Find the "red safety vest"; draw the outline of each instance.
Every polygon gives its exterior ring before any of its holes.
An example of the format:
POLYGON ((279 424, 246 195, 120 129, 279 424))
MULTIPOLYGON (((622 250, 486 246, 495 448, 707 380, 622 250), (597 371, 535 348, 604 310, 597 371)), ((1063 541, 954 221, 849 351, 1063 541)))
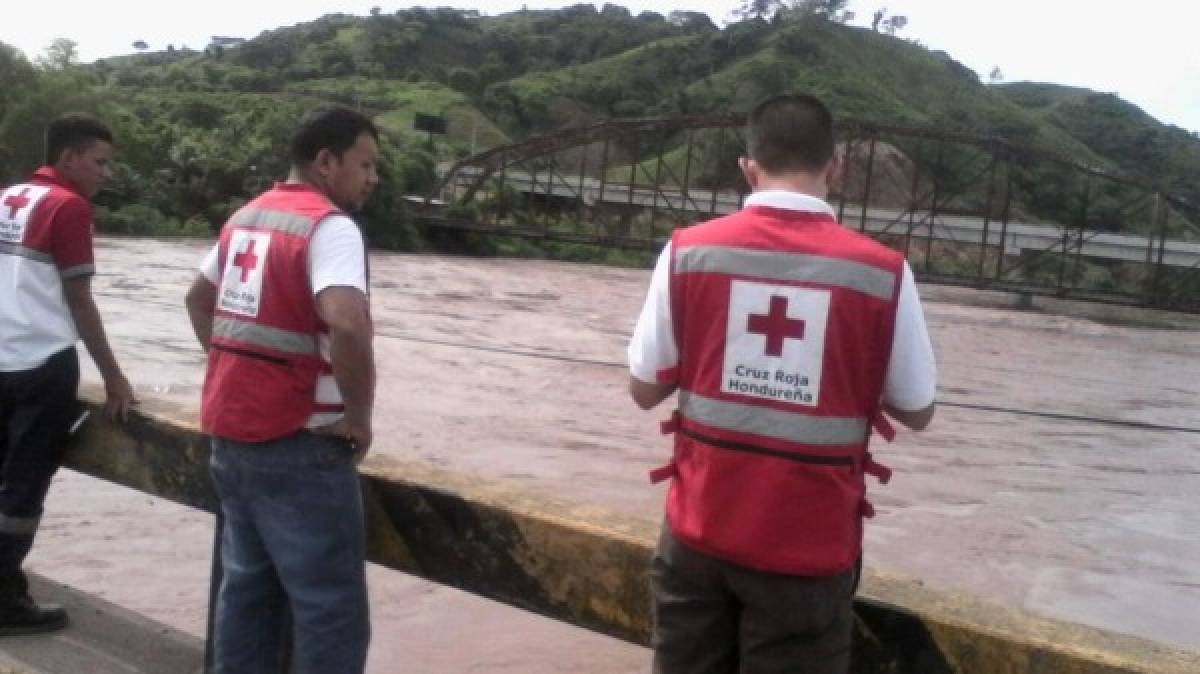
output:
POLYGON ((219 246, 219 283, 202 405, 202 425, 205 433, 244 442, 261 442, 284 437, 302 429, 315 411, 339 411, 341 406, 319 407, 315 401, 317 377, 332 371, 319 352, 318 336, 328 331, 317 314, 308 273, 309 244, 321 220, 340 211, 318 189, 302 184, 278 184, 236 212, 222 229, 219 246))
POLYGON ((872 423, 890 440, 891 429, 880 413, 882 390, 890 357, 903 264, 902 255, 839 225, 831 215, 752 206, 732 215, 675 232, 670 281, 671 313, 680 356, 678 368, 658 373, 660 383, 679 383, 679 409, 663 430, 676 433, 673 463, 651 475, 656 480, 673 477, 666 514, 673 533, 686 544, 723 559, 764 571, 809 576, 833 575, 851 568, 861 552, 862 518, 873 515, 865 498, 864 472, 886 481, 890 471, 871 460, 866 444, 872 423))

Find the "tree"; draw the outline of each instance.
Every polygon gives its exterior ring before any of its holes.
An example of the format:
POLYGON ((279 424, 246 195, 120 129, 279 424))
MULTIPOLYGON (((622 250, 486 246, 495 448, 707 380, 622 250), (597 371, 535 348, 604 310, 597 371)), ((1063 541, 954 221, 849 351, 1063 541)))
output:
POLYGON ((800 0, 794 3, 794 8, 805 14, 814 15, 838 22, 846 22, 853 18, 854 14, 845 10, 848 0, 800 0))
POLYGON ((7 107, 15 104, 25 90, 37 85, 37 73, 33 67, 19 50, 4 43, 0 42, 0 91, 6 91, 8 95, 0 96, 0 119, 3 119, 7 107))
POLYGON ((702 33, 715 32, 717 28, 708 15, 702 12, 682 10, 675 10, 668 14, 667 21, 673 25, 679 27, 688 33, 702 33))
MULTIPOLYGON (((37 72, 20 51, 4 43, 0 43, 0 91, 8 92, 8 95, 0 96, 0 130, 10 125, 10 112, 29 96, 31 92, 36 92, 39 88, 37 72)), ((21 161, 23 159, 12 145, 13 140, 19 143, 25 139, 17 137, 12 139, 0 135, 0 181, 6 184, 28 170, 29 166, 21 161)), ((40 134, 34 136, 40 140, 40 134)))
POLYGON ((448 86, 469 96, 477 95, 480 81, 475 71, 466 68, 456 67, 449 72, 448 79, 448 86))
POLYGON ((885 30, 888 34, 893 36, 907 25, 908 21, 907 17, 902 15, 895 15, 885 20, 883 23, 885 30))
POLYGON ((740 19, 767 19, 779 10, 785 8, 785 0, 743 0, 743 4, 738 8, 734 10, 733 14, 740 19))
POLYGON ((133 48, 139 51, 145 51, 148 47, 148 43, 143 40, 138 40, 132 43, 133 48))
POLYGON ((39 66, 46 70, 67 70, 78 63, 78 55, 77 42, 68 38, 57 38, 47 47, 37 61, 39 66))
POLYGON ((759 94, 763 96, 788 90, 792 78, 790 72, 783 62, 778 60, 770 61, 756 60, 747 65, 747 77, 749 81, 758 86, 759 94))
POLYGON ((838 23, 846 23, 854 18, 855 12, 845 10, 848 0, 781 0, 778 4, 778 10, 774 15, 775 20, 791 21, 796 20, 804 20, 810 17, 815 17, 838 23))
POLYGON ((873 32, 878 32, 880 24, 886 16, 887 8, 886 7, 878 9, 874 12, 871 27, 873 32))
POLYGON ((89 81, 90 77, 76 69, 68 70, 51 70, 42 74, 34 84, 24 89, 20 97, 14 97, 0 124, 0 147, 3 151, 3 162, 10 177, 14 174, 25 174, 37 167, 43 161, 44 143, 44 128, 47 121, 67 111, 96 112, 100 100, 89 81))
POLYGON ((1000 68, 997 66, 992 69, 989 75, 989 82, 992 84, 998 84, 1004 80, 1004 76, 1000 68))

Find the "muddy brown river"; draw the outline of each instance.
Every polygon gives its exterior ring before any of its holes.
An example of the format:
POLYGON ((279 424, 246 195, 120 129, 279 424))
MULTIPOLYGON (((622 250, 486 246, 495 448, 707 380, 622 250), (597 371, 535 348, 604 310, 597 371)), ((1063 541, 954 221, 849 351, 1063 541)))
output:
MULTIPOLYGON (((1200 429, 1200 320, 1136 312, 1103 312, 1123 319, 1097 321, 1080 315, 1100 311, 1061 303, 1031 313, 1005 309, 996 295, 924 286, 925 308, 938 359, 940 408, 931 429, 873 449, 896 473, 890 485, 871 489, 879 515, 867 527, 866 564, 915 577, 931 587, 963 591, 1026 610, 1200 650, 1200 432, 1121 426, 1097 419, 1200 429)), ((662 412, 642 413, 627 399, 624 350, 648 281, 648 271, 537 261, 375 253, 371 260, 380 380, 375 447, 369 461, 423 461, 526 489, 575 498, 653 521, 660 517, 664 488, 649 485, 645 472, 665 460, 670 445, 656 430, 662 412)), ((63 470, 52 491, 30 568, 198 636, 203 635, 212 519, 199 512, 63 470)), ((375 632, 369 670, 373 672, 649 672, 646 650, 374 567, 370 574, 375 632)), ((204 360, 191 335, 181 299, 208 242, 102 239, 98 245, 97 295, 115 350, 141 397, 197 407, 204 360)), ((88 362, 84 381, 99 381, 88 362)))

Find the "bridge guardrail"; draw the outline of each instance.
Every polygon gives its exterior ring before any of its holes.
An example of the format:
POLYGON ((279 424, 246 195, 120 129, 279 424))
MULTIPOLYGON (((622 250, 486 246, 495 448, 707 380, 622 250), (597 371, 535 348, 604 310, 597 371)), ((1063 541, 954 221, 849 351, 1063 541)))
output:
MULTIPOLYGON (((650 634, 650 596, 646 574, 659 524, 552 497, 515 491, 502 485, 427 465, 368 460, 361 468, 368 526, 368 556, 372 561, 603 633, 646 645, 650 634)), ((1200 656, 1143 640, 1042 618, 980 602, 969 597, 932 591, 912 580, 867 570, 856 606, 855 672, 863 674, 1011 673, 1100 674, 1182 674, 1200 671, 1200 656)), ((127 425, 114 426, 95 413, 66 457, 69 468, 212 513, 218 503, 207 472, 208 445, 186 410, 167 408, 149 400, 127 425)))

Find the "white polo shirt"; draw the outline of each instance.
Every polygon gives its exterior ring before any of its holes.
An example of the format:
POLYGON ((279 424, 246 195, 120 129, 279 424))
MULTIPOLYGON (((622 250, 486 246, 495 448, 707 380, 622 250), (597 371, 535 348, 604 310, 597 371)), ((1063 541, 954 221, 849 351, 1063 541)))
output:
MULTIPOLYGON (((353 287, 367 294, 368 290, 364 240, 356 224, 346 215, 336 214, 327 217, 319 223, 309 246, 308 274, 314 298, 323 290, 330 287, 353 287)), ((323 404, 341 404, 343 400, 333 375, 323 375, 318 379, 316 401, 323 404)), ((221 273, 218 263, 219 253, 218 245, 214 245, 200 265, 200 273, 214 285, 220 285, 221 273)), ((310 429, 337 422, 343 414, 323 412, 314 414, 305 425, 310 429)), ((319 335, 318 343, 322 357, 328 362, 330 358, 330 347, 328 335, 319 335)))
MULTIPOLYGON (((913 274, 909 265, 905 262, 898 304, 892 352, 883 393, 884 402, 898 409, 912 411, 923 409, 933 403, 936 395, 936 364, 913 274)), ((671 246, 669 242, 660 255, 653 273, 648 293, 628 347, 629 368, 632 376, 646 383, 656 383, 657 371, 677 367, 679 357, 670 310, 669 285, 671 246)), ((799 193, 780 191, 764 191, 751 194, 745 202, 745 206, 760 206, 789 210, 826 213, 834 217, 833 209, 823 200, 799 193)))

